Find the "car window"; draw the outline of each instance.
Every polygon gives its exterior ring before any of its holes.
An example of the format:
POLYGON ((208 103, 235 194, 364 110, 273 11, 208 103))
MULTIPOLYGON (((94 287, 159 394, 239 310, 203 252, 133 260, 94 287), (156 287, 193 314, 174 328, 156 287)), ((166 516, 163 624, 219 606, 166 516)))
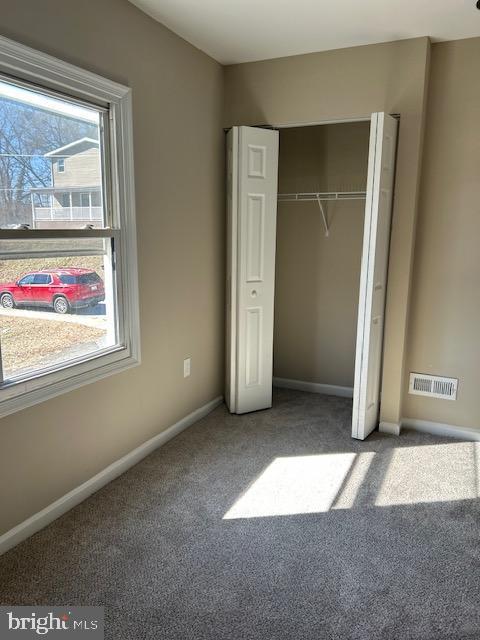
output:
POLYGON ((34 274, 33 284, 49 284, 51 281, 51 276, 48 274, 34 274))
POLYGON ((59 276, 59 279, 62 284, 66 284, 70 285, 76 283, 76 279, 75 276, 69 275, 67 274, 63 274, 59 276))
POLYGON ((78 283, 83 284, 94 284, 102 281, 99 275, 95 272, 90 272, 92 273, 81 274, 83 275, 78 276, 77 281, 78 283))
POLYGON ((31 284, 33 283, 34 275, 35 274, 30 274, 25 276, 17 283, 22 286, 31 284))

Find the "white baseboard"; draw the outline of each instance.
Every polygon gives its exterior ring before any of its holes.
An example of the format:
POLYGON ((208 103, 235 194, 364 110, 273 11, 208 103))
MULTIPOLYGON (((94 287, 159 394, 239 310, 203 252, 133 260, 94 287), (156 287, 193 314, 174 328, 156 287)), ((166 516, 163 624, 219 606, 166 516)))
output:
POLYGON ((298 380, 273 377, 273 387, 287 388, 315 393, 330 395, 353 398, 353 388, 340 386, 316 383, 298 380))
POLYGON ((406 427, 418 431, 434 435, 449 437, 471 441, 480 441, 480 429, 477 429, 429 421, 407 418, 402 418, 402 427, 406 427))
POLYGON ((164 444, 182 431, 210 413, 223 402, 223 397, 219 396, 191 413, 176 423, 152 438, 110 465, 88 480, 34 515, 0 536, 0 555, 7 551, 46 526, 81 502, 136 464, 156 449, 164 444))
POLYGON ((401 425, 396 423, 380 421, 379 426, 379 430, 380 432, 392 435, 399 436, 400 434, 401 429, 401 425))

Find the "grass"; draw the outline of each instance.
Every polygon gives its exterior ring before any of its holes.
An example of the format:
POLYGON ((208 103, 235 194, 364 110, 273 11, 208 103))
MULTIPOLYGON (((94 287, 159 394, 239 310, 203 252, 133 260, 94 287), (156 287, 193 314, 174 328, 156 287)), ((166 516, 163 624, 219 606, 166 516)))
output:
POLYGON ((35 368, 41 365, 53 364, 63 359, 62 355, 71 358, 73 351, 84 345, 94 343, 105 336, 105 330, 70 322, 21 318, 13 316, 0 316, 0 340, 3 370, 5 378, 20 374, 22 370, 35 368))

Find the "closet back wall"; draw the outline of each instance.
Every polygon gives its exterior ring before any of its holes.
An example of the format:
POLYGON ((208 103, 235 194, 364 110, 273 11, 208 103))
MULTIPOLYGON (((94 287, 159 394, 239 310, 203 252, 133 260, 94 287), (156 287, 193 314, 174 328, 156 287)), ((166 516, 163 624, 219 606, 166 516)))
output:
MULTIPOLYGON (((358 296, 365 202, 360 200, 324 204, 330 225, 330 236, 326 238, 321 212, 316 202, 282 202, 278 204, 274 353, 274 376, 323 384, 353 387, 358 296)), ((369 122, 358 122, 323 126, 286 129, 280 131, 279 193, 366 190, 369 134, 369 122)))

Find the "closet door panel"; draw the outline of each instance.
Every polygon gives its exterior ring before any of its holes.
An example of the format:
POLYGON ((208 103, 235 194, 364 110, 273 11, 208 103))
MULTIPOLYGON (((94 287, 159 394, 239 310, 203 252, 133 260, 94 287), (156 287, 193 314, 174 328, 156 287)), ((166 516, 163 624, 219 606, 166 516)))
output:
POLYGON ((233 346, 231 337, 227 350, 230 354, 228 368, 231 373, 227 395, 231 398, 229 406, 231 412, 242 413, 271 407, 272 398, 274 288, 276 227, 278 155, 278 132, 250 127, 233 127, 232 138, 238 137, 238 146, 236 212, 228 214, 231 221, 230 240, 235 247, 229 254, 229 259, 236 263, 230 268, 232 281, 235 273, 234 287, 230 286, 230 293, 234 298, 230 321, 231 335, 237 337, 233 346))
POLYGON ((360 439, 366 438, 377 426, 380 406, 380 386, 383 348, 384 318, 394 179, 397 126, 397 122, 394 118, 383 113, 372 114, 365 218, 358 314, 354 396, 352 422, 352 437, 360 439))
POLYGON ((233 414, 236 409, 236 347, 237 313, 237 205, 238 191, 238 156, 239 150, 238 127, 234 127, 227 133, 226 148, 226 166, 227 172, 226 179, 227 215, 226 298, 226 360, 225 399, 227 406, 233 414))

